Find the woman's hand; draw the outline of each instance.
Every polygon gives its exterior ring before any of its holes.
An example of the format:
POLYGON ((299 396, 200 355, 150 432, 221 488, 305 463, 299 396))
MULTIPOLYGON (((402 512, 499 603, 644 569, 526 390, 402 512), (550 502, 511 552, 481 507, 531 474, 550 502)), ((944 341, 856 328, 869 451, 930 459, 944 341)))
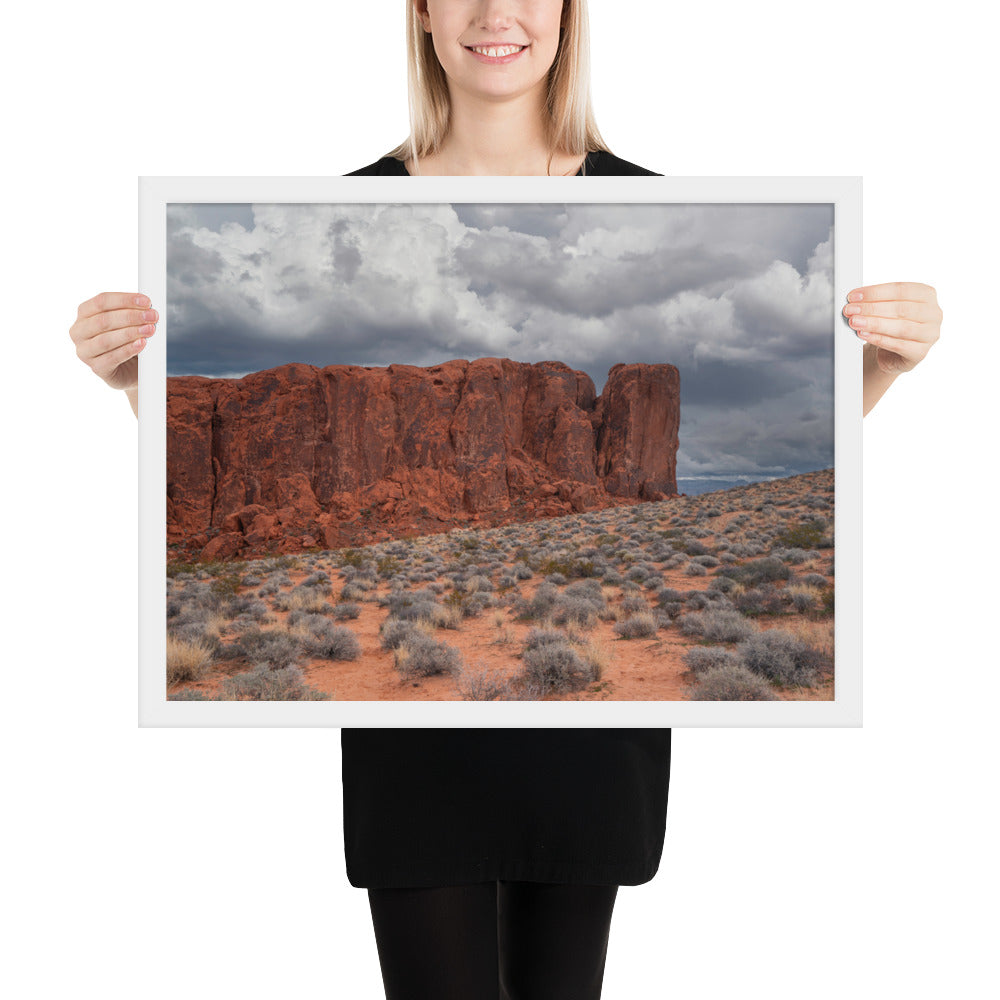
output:
POLYGON ((848 304, 844 306, 843 313, 860 338, 875 348, 875 363, 882 373, 893 376, 913 369, 927 354, 939 337, 943 314, 938 304, 935 288, 925 284, 910 282, 892 282, 855 288, 848 296, 848 304))
POLYGON ((76 347, 77 356, 113 389, 124 390, 136 390, 138 386, 138 355, 145 345, 146 339, 154 333, 158 315, 157 311, 150 308, 150 298, 139 293, 109 293, 105 292, 79 305, 77 319, 68 331, 76 347))

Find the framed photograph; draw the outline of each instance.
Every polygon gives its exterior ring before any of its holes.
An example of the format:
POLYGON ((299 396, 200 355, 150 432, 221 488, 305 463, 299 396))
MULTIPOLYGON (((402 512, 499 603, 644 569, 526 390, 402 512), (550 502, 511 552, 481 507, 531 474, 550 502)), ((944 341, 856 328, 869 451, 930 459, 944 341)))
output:
POLYGON ((861 344, 841 315, 848 291, 861 284, 861 178, 844 177, 380 178, 144 177, 140 179, 140 283, 163 317, 140 360, 140 726, 856 726, 861 724, 861 344))

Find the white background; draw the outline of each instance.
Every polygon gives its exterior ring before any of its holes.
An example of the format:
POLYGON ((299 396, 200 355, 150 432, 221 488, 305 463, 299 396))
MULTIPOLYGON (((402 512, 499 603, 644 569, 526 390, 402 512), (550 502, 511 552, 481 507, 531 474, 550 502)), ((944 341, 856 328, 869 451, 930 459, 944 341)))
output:
MULTIPOLYGON (((346 4, 94 3, 8 14, 2 78, 6 125, 3 297, 10 378, 4 395, 7 654, 3 656, 5 993, 20 998, 76 996, 96 989, 106 998, 383 997, 366 893, 348 885, 343 864, 339 731, 330 729, 138 730, 136 679, 137 429, 125 396, 111 391, 78 361, 67 333, 79 303, 100 291, 136 288, 138 174, 338 175, 376 159, 406 134, 401 0, 346 4)), ((985 478, 995 463, 995 160, 986 143, 994 128, 993 34, 969 1, 931 7, 899 2, 674 4, 591 0, 597 120, 615 153, 667 174, 863 174, 865 281, 916 280, 935 285, 946 316, 939 345, 865 418, 865 712, 863 729, 676 730, 666 840, 661 868, 651 883, 619 890, 603 996, 821 998, 838 996, 981 997, 991 992, 986 950, 996 943, 995 595, 995 497, 985 478)))

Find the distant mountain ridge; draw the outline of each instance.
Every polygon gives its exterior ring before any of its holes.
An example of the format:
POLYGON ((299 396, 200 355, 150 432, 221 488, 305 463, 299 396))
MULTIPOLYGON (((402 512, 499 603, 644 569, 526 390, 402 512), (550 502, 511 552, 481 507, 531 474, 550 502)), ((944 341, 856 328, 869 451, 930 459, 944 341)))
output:
POLYGON ((680 414, 679 371, 670 364, 616 364, 599 397, 589 376, 555 360, 532 364, 503 358, 449 361, 432 367, 287 364, 232 380, 179 375, 167 378, 167 539, 177 556, 217 559, 369 544, 397 536, 433 533, 464 525, 489 526, 677 495, 676 460, 680 414))

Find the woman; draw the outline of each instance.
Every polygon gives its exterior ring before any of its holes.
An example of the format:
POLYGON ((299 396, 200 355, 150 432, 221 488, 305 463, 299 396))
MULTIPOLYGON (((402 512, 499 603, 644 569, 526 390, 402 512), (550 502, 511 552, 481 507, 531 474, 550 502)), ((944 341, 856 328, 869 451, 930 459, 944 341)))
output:
MULTIPOLYGON (((345 848, 349 881, 368 890, 387 998, 563 997, 584 1000, 600 997, 612 910, 619 885, 648 882, 658 869, 664 839, 670 759, 670 730, 581 729, 342 730, 345 848)), ((590 107, 586 0, 411 0, 406 13, 412 135, 384 158, 353 173, 373 175, 509 175, 652 174, 609 153, 600 136, 590 107)), ((855 289, 843 311, 864 340, 864 413, 868 413, 899 373, 914 368, 938 337, 941 315, 933 288, 922 284, 896 283, 855 289)), ((70 333, 81 359, 113 388, 124 389, 138 415, 138 354, 159 319, 144 296, 111 292, 83 303, 70 333)))

